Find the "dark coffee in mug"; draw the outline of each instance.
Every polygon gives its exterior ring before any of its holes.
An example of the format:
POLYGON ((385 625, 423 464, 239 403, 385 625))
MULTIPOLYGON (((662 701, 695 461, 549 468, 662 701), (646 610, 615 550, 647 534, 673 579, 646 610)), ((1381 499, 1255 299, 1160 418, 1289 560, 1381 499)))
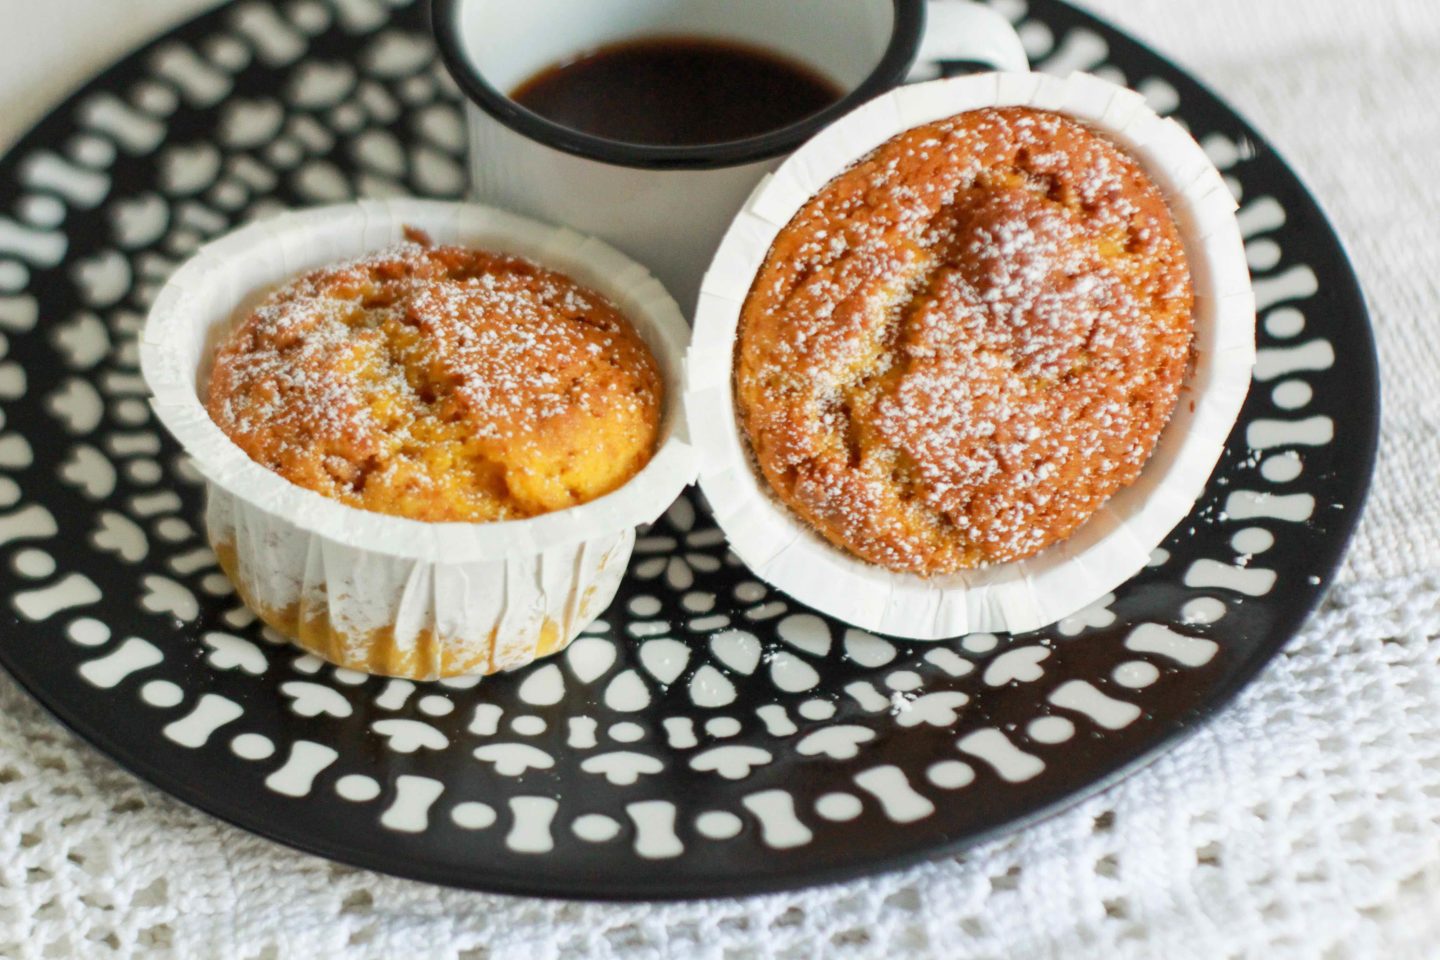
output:
POLYGON ((575 130, 624 143, 664 146, 702 145, 747 139, 789 126, 839 101, 845 92, 835 83, 803 63, 753 45, 694 37, 653 37, 607 45, 541 71, 510 92, 511 99, 541 116, 575 130))

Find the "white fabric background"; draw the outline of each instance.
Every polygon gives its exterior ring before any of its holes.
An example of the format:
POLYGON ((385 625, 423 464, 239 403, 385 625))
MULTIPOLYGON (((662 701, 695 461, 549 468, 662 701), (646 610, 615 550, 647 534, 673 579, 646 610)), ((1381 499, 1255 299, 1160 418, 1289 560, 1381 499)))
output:
MULTIPOLYGON (((469 894, 352 871, 289 851, 210 820, 134 780, 52 723, 5 678, 0 678, 0 957, 54 956, 547 958, 552 957, 1164 957, 1171 960, 1241 957, 1440 957, 1440 483, 1440 398, 1435 385, 1440 366, 1440 196, 1432 177, 1440 143, 1440 3, 1410 0, 1086 0, 1192 69, 1254 120, 1304 174, 1346 238, 1373 307, 1386 389, 1382 459, 1370 508, 1339 586, 1319 616, 1235 707, 1162 761, 1113 790, 1021 835, 945 861, 844 886, 761 898, 674 905, 583 906, 469 894)), ((0 0, 0 145, 7 144, 71 87, 164 24, 211 4, 197 0, 0 0)))

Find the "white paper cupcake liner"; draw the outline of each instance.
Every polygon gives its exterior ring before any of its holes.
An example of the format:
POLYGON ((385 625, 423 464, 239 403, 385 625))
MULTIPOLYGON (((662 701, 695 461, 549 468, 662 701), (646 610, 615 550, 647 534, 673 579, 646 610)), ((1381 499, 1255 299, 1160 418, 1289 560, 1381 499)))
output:
POLYGON ((1056 622, 1111 591, 1142 568, 1157 545, 1187 516, 1210 476, 1247 394, 1254 360, 1255 302, 1232 197, 1212 163, 1184 128, 1151 112, 1140 94, 1082 73, 1063 78, 1027 73, 990 73, 901 87, 868 103, 820 133, 756 188, 722 242, 702 285, 687 366, 686 405, 700 461, 700 484, 734 552, 757 576, 808 605, 866 630, 923 641, 974 632, 1025 632, 1056 622), (777 234, 813 195, 854 162, 907 129, 977 108, 1024 105, 1068 114, 1102 131, 1134 153, 1163 192, 1180 228, 1190 265, 1195 295, 1194 365, 1183 396, 1137 481, 1114 496, 1068 539, 1022 561, 932 578, 891 571, 859 560, 829 544, 776 501, 756 471, 736 419, 733 398, 733 353, 740 312, 756 274, 777 234))
POLYGON ((204 247, 172 276, 151 309, 141 340, 141 365, 158 418, 177 438, 207 481, 209 539, 249 605, 311 650, 347 666, 422 678, 510 668, 562 647, 610 603, 629 557, 637 524, 653 521, 694 477, 696 459, 683 418, 683 355, 689 330, 674 300, 645 269, 600 241, 483 206, 435 201, 385 199, 287 213, 240 229, 204 247), (433 240, 526 256, 604 294, 629 318, 650 348, 663 374, 666 397, 658 450, 644 469, 621 488, 589 503, 529 519, 491 523, 430 523, 355 509, 292 483, 253 461, 214 424, 199 398, 218 340, 266 292, 309 269, 361 256, 400 241, 407 226, 424 230, 433 240))

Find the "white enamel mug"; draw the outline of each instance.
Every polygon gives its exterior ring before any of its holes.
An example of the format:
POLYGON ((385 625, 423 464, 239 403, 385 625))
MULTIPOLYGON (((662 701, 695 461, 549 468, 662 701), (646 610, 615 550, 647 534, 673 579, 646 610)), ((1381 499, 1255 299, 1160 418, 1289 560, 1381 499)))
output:
POLYGON ((857 106, 903 82, 917 62, 972 61, 1000 70, 1028 70, 1024 49, 1009 22, 989 7, 963 0, 465 0, 434 0, 432 14, 438 46, 450 72, 468 98, 471 196, 478 201, 601 237, 650 268, 689 313, 693 307, 702 275, 731 220, 760 179, 819 130, 857 106), (796 59, 835 81, 847 94, 837 103, 794 124, 748 139, 694 146, 658 146, 618 142, 571 129, 520 106, 506 95, 540 71, 601 46, 643 36, 698 36, 752 44, 796 59))

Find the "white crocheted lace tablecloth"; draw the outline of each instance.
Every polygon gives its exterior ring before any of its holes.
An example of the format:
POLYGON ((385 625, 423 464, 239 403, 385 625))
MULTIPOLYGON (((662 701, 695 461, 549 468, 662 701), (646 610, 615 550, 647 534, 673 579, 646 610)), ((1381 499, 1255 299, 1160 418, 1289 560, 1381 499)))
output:
MULTIPOLYGON (((1255 122, 1306 177, 1348 243, 1372 306, 1386 391, 1382 454, 1372 501, 1339 584, 1319 614, 1233 708, 1151 768, 1048 822, 965 855, 842 886, 749 899, 665 905, 583 905, 470 894, 369 874, 296 853, 211 820, 135 780, 59 727, 0 675, 0 957, 74 956, 547 958, 552 957, 1167 957, 1440 957, 1440 463, 1440 227, 1440 197, 1431 172, 1440 144, 1440 4, 1420 0, 1087 0, 1094 8, 1193 69, 1255 122)), ((210 4, 193 0, 49 0, 45 3, 9 1, 0 35, 0 143, 8 143, 73 85, 167 23, 210 4)))

